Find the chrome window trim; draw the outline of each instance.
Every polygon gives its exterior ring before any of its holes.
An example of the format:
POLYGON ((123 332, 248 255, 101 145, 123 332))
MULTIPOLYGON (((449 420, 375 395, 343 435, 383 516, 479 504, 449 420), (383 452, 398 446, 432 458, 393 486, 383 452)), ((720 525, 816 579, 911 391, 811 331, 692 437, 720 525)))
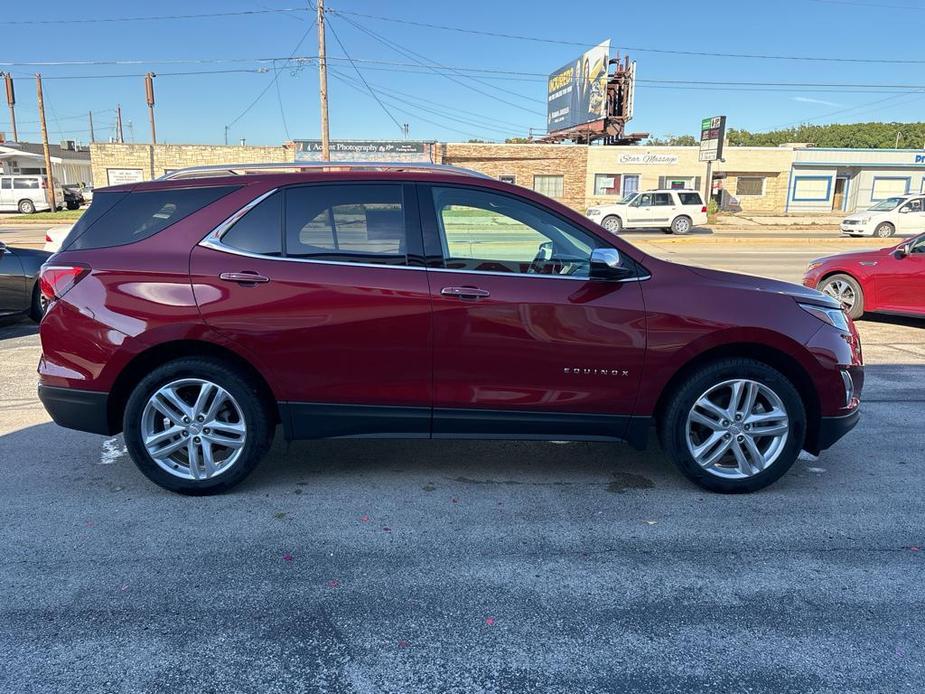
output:
MULTIPOLYGON (((228 254, 262 260, 291 262, 340 266, 438 272, 509 277, 517 277, 537 279, 553 279, 577 281, 594 281, 587 277, 576 277, 564 275, 543 275, 522 273, 486 271, 462 269, 438 268, 408 265, 395 265, 380 263, 369 263, 302 258, 286 256, 271 256, 237 249, 222 243, 221 239, 233 225, 252 209, 281 189, 273 188, 246 204, 218 225, 202 239, 197 245, 228 254)), ((612 281, 617 283, 638 282, 650 279, 651 273, 642 276, 612 281)))

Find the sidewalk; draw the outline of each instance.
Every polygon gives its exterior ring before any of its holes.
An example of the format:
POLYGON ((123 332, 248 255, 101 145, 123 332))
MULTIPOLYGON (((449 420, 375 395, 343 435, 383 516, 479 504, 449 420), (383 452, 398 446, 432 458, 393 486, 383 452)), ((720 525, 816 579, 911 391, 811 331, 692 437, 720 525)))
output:
POLYGON ((772 227, 822 229, 838 229, 845 214, 831 215, 769 215, 721 213, 714 218, 710 225, 716 227, 733 226, 743 228, 751 227, 762 228, 772 227))

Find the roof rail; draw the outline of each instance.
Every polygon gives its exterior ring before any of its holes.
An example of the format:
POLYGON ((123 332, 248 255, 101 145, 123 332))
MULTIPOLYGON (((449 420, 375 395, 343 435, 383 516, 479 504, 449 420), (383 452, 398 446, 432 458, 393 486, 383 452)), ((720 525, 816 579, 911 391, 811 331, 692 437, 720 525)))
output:
POLYGON ((492 179, 489 175, 470 169, 449 165, 418 162, 377 162, 331 161, 329 162, 286 162, 230 164, 195 166, 176 170, 161 176, 156 180, 167 180, 228 175, 242 175, 265 172, 282 171, 298 172, 311 170, 316 171, 410 171, 432 173, 447 173, 492 179))

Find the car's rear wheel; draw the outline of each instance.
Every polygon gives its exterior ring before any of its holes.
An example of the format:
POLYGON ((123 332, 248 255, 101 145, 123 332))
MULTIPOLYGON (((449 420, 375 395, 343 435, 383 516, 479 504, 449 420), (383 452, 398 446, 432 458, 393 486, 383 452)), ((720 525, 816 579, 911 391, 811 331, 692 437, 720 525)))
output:
POLYGON ((846 274, 834 274, 824 279, 819 285, 818 289, 824 293, 838 300, 851 318, 855 320, 860 318, 864 312, 864 297, 863 290, 858 282, 852 277, 846 274))
POLYGON ((887 222, 883 222, 876 227, 874 232, 876 236, 881 238, 885 238, 893 236, 895 232, 895 228, 892 224, 887 222))
POLYGON ((20 213, 25 214, 33 214, 36 210, 35 205, 30 199, 25 199, 18 202, 18 209, 20 213))
POLYGON ((256 466, 269 448, 273 431, 272 421, 259 387, 224 363, 204 358, 182 358, 161 366, 142 379, 129 396, 124 415, 124 435, 127 448, 134 462, 147 477, 166 489, 184 494, 201 495, 222 492, 242 481, 256 466))
POLYGON ((602 219, 601 225, 604 229, 612 233, 619 233, 623 227, 622 221, 617 215, 608 215, 602 219))
POLYGON ((33 288, 29 313, 29 317, 36 322, 40 322, 47 308, 47 301, 41 292, 37 281, 33 288))
POLYGON ((674 234, 682 235, 687 234, 692 228, 692 220, 686 216, 679 216, 672 221, 671 230, 674 234))
POLYGON ((660 435, 663 447, 684 475, 701 487, 715 492, 736 493, 757 491, 776 481, 793 465, 803 446, 806 430, 805 408, 795 387, 782 373, 764 363, 749 359, 731 358, 711 363, 689 376, 675 392, 666 409, 660 425, 660 435))

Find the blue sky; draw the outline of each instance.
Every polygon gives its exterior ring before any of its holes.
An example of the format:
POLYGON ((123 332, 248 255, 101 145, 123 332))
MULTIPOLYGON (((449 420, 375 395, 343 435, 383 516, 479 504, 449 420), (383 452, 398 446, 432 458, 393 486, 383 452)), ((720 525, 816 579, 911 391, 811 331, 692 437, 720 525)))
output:
MULTIPOLYGON (((38 140, 33 72, 45 75, 46 110, 51 139, 88 139, 86 111, 93 110, 98 140, 113 133, 115 104, 122 104, 126 141, 148 142, 149 132, 142 77, 87 79, 92 76, 156 73, 158 140, 176 143, 221 143, 228 123, 230 142, 245 137, 249 144, 277 144, 291 138, 319 137, 318 79, 316 66, 257 62, 252 59, 317 54, 317 42, 308 11, 194 19, 107 23, 22 25, 3 23, 49 19, 100 18, 299 8, 304 0, 219 0, 140 2, 46 0, 40 4, 6 3, 0 21, 3 46, 0 62, 141 60, 134 65, 0 66, 15 76, 21 139, 38 140), (165 73, 215 70, 251 70, 210 75, 170 75, 165 73), (232 62, 171 63, 180 60, 232 62)), ((570 3, 559 0, 470 0, 466 2, 329 0, 331 9, 414 21, 589 44, 609 38, 615 47, 631 46, 640 79, 727 82, 792 82, 925 85, 920 64, 825 62, 677 55, 658 50, 904 60, 919 60, 925 4, 917 0, 778 0, 774 2, 707 3, 690 1, 570 3)), ((472 137, 498 139, 545 127, 545 80, 540 76, 561 66, 584 50, 579 46, 483 36, 334 13, 329 21, 352 58, 373 61, 362 72, 398 123, 409 123, 409 138, 463 141, 472 137), (411 67, 415 60, 449 66, 505 71, 519 74, 479 73, 476 79, 411 67), (403 54, 365 33, 356 24, 407 51, 403 54)), ((632 129, 657 135, 696 133, 701 116, 725 113, 731 127, 761 130, 800 123, 924 119, 925 90, 898 89, 880 93, 851 89, 716 90, 701 86, 640 83, 632 129)), ((334 138, 401 138, 400 128, 369 95, 348 62, 331 61, 339 74, 330 83, 331 133, 334 138)), ((329 30, 328 49, 331 56, 346 55, 329 30)), ((0 130, 10 133, 7 108, 0 103, 0 130)))

